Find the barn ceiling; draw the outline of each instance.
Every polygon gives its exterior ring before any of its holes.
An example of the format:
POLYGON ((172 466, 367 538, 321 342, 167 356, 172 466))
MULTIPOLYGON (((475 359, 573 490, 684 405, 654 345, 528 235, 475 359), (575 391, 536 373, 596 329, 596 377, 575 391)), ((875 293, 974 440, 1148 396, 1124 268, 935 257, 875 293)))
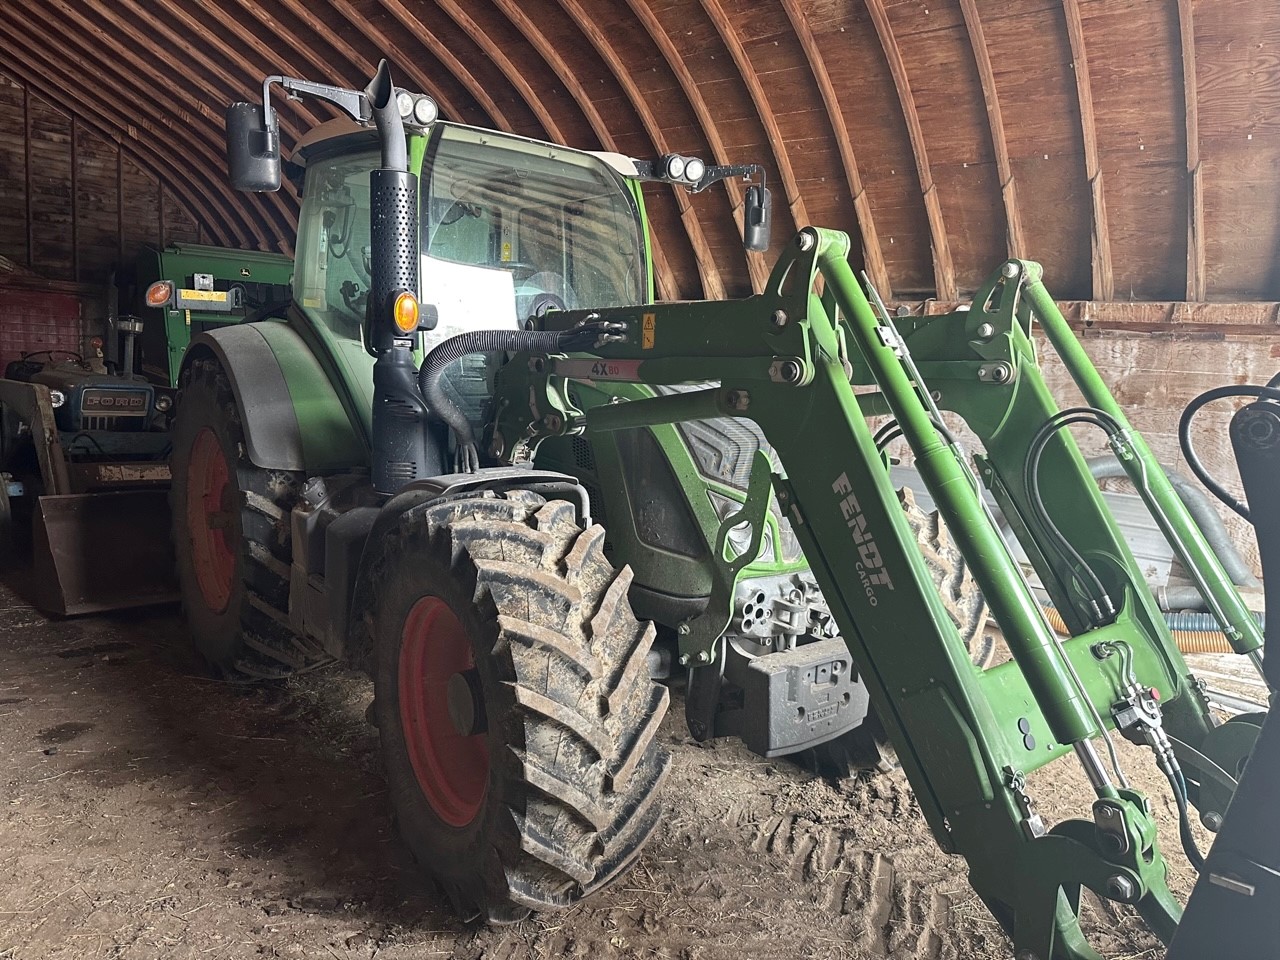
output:
MULTIPOLYGON (((1280 5, 1268 0, 378 0, 5 0, 0 5, 0 71, 110 142, 187 206, 214 243, 287 250, 296 219, 296 195, 236 195, 226 184, 221 128, 227 102, 258 97, 263 75, 279 73, 362 87, 382 55, 390 59, 398 83, 434 94, 447 118, 583 147, 647 156, 679 151, 715 162, 764 162, 775 198, 775 244, 805 223, 839 227, 853 236, 856 260, 892 296, 950 299, 974 288, 997 261, 1012 253, 1044 261, 1052 289, 1063 298, 1104 300, 1280 300, 1280 5)), ((742 250, 736 222, 743 192, 733 183, 693 197, 655 186, 650 200, 665 298, 740 295, 759 285, 769 260, 742 250)), ((313 101, 279 104, 284 146, 332 113, 313 101)))

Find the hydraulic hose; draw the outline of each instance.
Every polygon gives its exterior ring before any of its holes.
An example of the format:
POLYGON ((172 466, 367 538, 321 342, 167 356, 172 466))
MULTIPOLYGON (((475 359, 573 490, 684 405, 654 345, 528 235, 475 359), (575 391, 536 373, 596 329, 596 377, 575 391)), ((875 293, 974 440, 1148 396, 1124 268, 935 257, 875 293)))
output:
POLYGON ((543 354, 579 352, 622 339, 625 324, 595 320, 564 331, 484 330, 463 333, 444 340, 429 352, 418 371, 418 387, 429 413, 449 426, 456 438, 457 447, 455 467, 460 472, 474 473, 479 468, 478 453, 471 425, 465 415, 441 388, 440 382, 446 367, 469 354, 509 351, 543 354))

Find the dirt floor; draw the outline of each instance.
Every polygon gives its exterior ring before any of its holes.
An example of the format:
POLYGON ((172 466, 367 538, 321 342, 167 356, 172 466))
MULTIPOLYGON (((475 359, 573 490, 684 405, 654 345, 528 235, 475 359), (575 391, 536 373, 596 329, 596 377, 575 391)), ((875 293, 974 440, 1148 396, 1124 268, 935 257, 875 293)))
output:
MULTIPOLYGON (((281 685, 246 688, 208 680, 184 638, 184 625, 174 610, 51 623, 0 586, 0 960, 43 958, 383 958, 655 957, 700 960, 814 957, 1009 957, 1009 944, 965 883, 962 861, 938 852, 900 774, 831 784, 728 744, 696 746, 682 728, 677 700, 664 734, 676 761, 665 794, 670 813, 637 865, 611 888, 569 911, 495 929, 459 923, 436 891, 416 875, 391 829, 377 759, 376 731, 363 720, 371 685, 333 667, 281 685)), ((1093 943, 1110 957, 1159 957, 1155 939, 1126 911, 1089 904, 1086 918, 1093 943)), ((1087 815, 1087 789, 1078 768, 1068 760, 1041 771, 1031 785, 1045 813, 1087 815)), ((1189 890, 1189 870, 1177 845, 1169 795, 1144 755, 1125 749, 1128 773, 1154 796, 1178 893, 1189 890)))

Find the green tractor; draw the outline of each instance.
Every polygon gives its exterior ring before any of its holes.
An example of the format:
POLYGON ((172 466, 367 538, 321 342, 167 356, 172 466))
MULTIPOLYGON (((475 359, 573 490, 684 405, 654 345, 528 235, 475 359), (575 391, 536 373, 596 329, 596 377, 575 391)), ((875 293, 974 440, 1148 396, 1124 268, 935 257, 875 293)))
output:
POLYGON ((170 245, 163 248, 145 247, 130 263, 117 266, 106 288, 108 315, 80 353, 54 352, 30 354, 9 363, 0 382, 0 539, 24 544, 29 529, 33 552, 32 598, 43 612, 62 616, 172 601, 178 596, 168 538, 169 433, 179 364, 192 335, 278 309, 288 296, 292 262, 287 256, 198 245, 170 245))
MULTIPOLYGON (((292 305, 284 317, 197 335, 183 360, 173 462, 173 512, 183 598, 197 648, 230 678, 272 678, 341 658, 369 672, 392 808, 408 848, 466 915, 504 922, 573 903, 625 871, 657 824, 667 757, 656 734, 668 704, 662 643, 687 674, 686 712, 696 738, 731 733, 770 756, 853 738, 890 740, 940 848, 966 857, 975 890, 1025 958, 1093 959, 1077 923, 1082 891, 1134 906, 1162 939, 1172 939, 1181 909, 1169 892, 1150 802, 1094 746, 1114 733, 1149 747, 1177 802, 1185 852, 1200 863, 1187 811, 1238 839, 1256 820, 1280 767, 1261 715, 1215 722, 1066 427, 1080 421, 1101 427, 1236 650, 1261 664, 1262 633, 1141 439, 1132 431, 1028 261, 1008 260, 961 312, 894 319, 852 276, 847 235, 806 227, 781 254, 763 292, 741 301, 653 304, 640 182, 654 179, 695 189, 758 169, 604 156, 438 121, 431 99, 394 87, 384 63, 364 92, 269 76, 262 104, 233 104, 226 119, 232 183, 239 189, 276 190, 283 174, 270 87, 327 100, 350 117, 303 140, 288 169, 303 188, 292 305), (974 643, 971 595, 948 554, 942 571, 892 483, 882 447, 897 432, 910 443, 920 475, 1014 658, 994 666, 974 643), (1026 775, 1065 754, 1077 758, 1095 789, 1090 818, 1044 823, 1026 775), (1030 329, 1041 323, 1089 405, 1059 412, 1039 375, 1030 329), (1058 638, 983 500, 992 493, 1072 636, 1058 638), (984 447, 972 468, 941 410, 963 417, 984 447), (874 436, 867 417, 894 418, 874 436)), ((1277 858, 1232 843, 1231 860, 1208 863, 1237 895, 1238 928, 1268 922, 1277 858)), ((757 181, 744 207, 744 243, 761 250, 768 235, 768 194, 757 181)))

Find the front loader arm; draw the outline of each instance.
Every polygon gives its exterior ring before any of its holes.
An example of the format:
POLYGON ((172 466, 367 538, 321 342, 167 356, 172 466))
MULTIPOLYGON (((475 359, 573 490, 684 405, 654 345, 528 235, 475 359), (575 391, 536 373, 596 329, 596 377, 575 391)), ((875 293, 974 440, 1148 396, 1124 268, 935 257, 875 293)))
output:
MULTIPOLYGON (((749 417, 759 424, 780 458, 786 475, 771 471, 774 486, 895 745, 931 830, 944 850, 966 856, 975 889, 1012 937, 1020 957, 1094 957, 1076 923, 1081 888, 1135 905, 1162 939, 1171 937, 1181 910, 1169 893, 1148 800, 1100 762, 1094 740, 1113 727, 1156 747, 1164 763, 1172 763, 1160 724, 1170 730, 1193 784, 1216 773, 1228 792, 1233 782, 1198 752, 1212 740, 1214 723, 1156 609, 1154 600, 1068 433, 1054 430, 1044 442, 1043 465, 1055 522, 1101 582, 1113 609, 1095 611, 1097 592, 1084 573, 1046 547, 1024 483, 1028 439, 1056 410, 1037 370, 1030 335, 1031 306, 1043 317, 1053 301, 1023 295, 1038 282, 1038 265, 1010 260, 966 314, 904 319, 904 337, 871 307, 847 265, 848 239, 844 234, 808 228, 782 257, 763 293, 743 301, 675 304, 547 315, 545 327, 560 330, 596 317, 627 324, 627 342, 602 347, 590 357, 519 358, 507 368, 527 372, 530 409, 503 408, 493 428, 520 456, 531 456, 542 438, 710 416, 749 417), (897 419, 931 495, 980 585, 1015 661, 981 672, 969 659, 911 533, 865 417, 888 410, 897 419), (987 448, 979 466, 1074 634, 1064 642, 1055 636, 1013 556, 982 505, 978 485, 949 433, 938 429, 904 362, 908 346, 940 404, 963 417, 987 448), (1096 789, 1091 818, 1045 828, 1026 789, 1026 774, 1073 751, 1096 789), (719 380, 717 389, 574 410, 568 379, 674 383, 719 380), (851 378, 879 389, 855 392, 851 378)), ((710 662, 723 611, 708 610, 709 626, 692 622, 680 631, 682 663, 710 662)), ((1178 505, 1169 508, 1175 535, 1192 524, 1178 505)), ((1144 470, 1159 471, 1144 446, 1130 443, 1144 470)))

